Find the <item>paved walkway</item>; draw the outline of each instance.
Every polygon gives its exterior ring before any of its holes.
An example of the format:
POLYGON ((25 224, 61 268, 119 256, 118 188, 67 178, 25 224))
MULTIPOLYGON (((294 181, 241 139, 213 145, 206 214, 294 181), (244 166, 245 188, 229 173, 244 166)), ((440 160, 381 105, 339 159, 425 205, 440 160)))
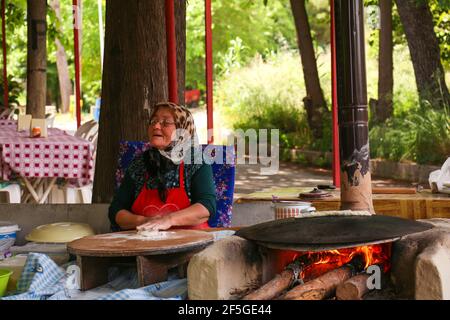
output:
MULTIPOLYGON (((259 164, 252 165, 248 164, 241 165, 237 165, 235 189, 235 199, 246 194, 273 188, 294 187, 312 187, 321 184, 333 184, 332 170, 316 168, 309 168, 299 164, 287 162, 280 162, 278 174, 272 175, 261 175, 260 171, 261 165, 259 164)), ((206 110, 202 108, 191 109, 194 119, 200 143, 206 143, 206 110)), ((380 187, 414 187, 411 183, 372 177, 373 186, 380 187)), ((216 113, 213 122, 223 130, 228 129, 216 113)), ((219 136, 220 131, 216 127, 215 137, 219 136)), ((428 188, 428 186, 423 187, 428 188)))
MULTIPOLYGON (((237 165, 236 173, 235 194, 235 200, 245 194, 276 188, 291 187, 305 187, 309 186, 313 187, 319 184, 333 184, 332 170, 317 168, 309 168, 295 163, 285 162, 280 162, 279 171, 276 175, 260 175, 260 164, 252 165, 248 164, 242 165, 237 165)), ((378 187, 416 187, 412 183, 387 179, 381 179, 376 177, 372 177, 372 185, 378 187)))

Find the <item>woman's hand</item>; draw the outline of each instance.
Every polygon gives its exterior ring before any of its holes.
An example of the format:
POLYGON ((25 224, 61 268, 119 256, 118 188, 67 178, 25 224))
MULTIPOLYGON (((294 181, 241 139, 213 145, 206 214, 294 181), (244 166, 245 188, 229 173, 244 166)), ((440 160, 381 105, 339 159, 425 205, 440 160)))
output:
POLYGON ((172 227, 173 223, 172 222, 171 216, 169 213, 168 215, 151 217, 152 218, 147 218, 147 222, 136 227, 137 231, 152 230, 166 230, 172 227))

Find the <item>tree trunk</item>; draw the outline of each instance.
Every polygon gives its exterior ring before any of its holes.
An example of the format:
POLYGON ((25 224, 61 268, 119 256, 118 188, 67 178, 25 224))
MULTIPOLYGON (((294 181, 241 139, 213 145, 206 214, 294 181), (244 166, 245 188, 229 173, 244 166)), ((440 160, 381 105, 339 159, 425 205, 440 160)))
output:
POLYGON ((426 0, 396 0, 399 15, 406 34, 416 79, 420 102, 428 101, 434 109, 439 109, 450 103, 449 92, 445 82, 445 77, 440 56, 440 50, 437 38, 433 28, 434 26, 430 10, 426 0))
POLYGON ((379 36, 380 37, 379 44, 379 68, 378 91, 378 101, 375 113, 375 122, 384 122, 393 115, 393 49, 392 26, 392 0, 379 0, 380 8, 380 27, 381 25, 379 36))
MULTIPOLYGON (((106 7, 105 44, 104 63, 102 89, 102 103, 100 116, 99 139, 94 183, 93 198, 93 203, 107 203, 111 201, 114 191, 114 183, 120 140, 148 140, 147 133, 148 109, 159 101, 168 100, 168 87, 165 26, 165 0, 141 1, 135 0, 129 1, 109 0, 106 7)), ((184 1, 175 1, 176 23, 183 22, 175 28, 178 34, 177 39, 179 71, 178 82, 182 91, 184 83, 185 60, 184 55, 185 42, 185 23, 184 19, 186 6, 184 1)))
POLYGON ((323 133, 323 122, 324 116, 329 112, 327 108, 322 89, 321 89, 317 66, 308 18, 305 6, 305 0, 290 0, 293 15, 295 24, 304 77, 307 95, 304 99, 305 108, 307 113, 308 123, 312 131, 314 138, 318 139, 322 137, 323 133))
MULTIPOLYGON (((58 38, 55 38, 55 43, 57 48, 56 55, 56 61, 58 73, 59 88, 60 92, 61 100, 61 112, 65 113, 69 112, 70 100, 70 96, 72 93, 72 84, 71 84, 66 52, 61 42, 58 38)), ((52 0, 50 5, 55 12, 55 14, 58 20, 61 21, 60 8, 60 4, 59 0, 52 0)))
POLYGON ((26 110, 27 114, 31 114, 33 118, 45 118, 46 90, 46 77, 47 61, 46 38, 46 7, 47 3, 46 0, 27 0, 27 30, 28 36, 27 71, 27 103, 26 110))

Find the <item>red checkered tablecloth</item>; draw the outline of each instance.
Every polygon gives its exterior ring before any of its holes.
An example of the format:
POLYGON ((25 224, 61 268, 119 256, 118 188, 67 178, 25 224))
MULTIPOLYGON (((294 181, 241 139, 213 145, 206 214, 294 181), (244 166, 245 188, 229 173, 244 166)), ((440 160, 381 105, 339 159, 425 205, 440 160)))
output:
POLYGON ((17 121, 15 120, 7 120, 1 119, 0 122, 0 126, 13 126, 17 127, 17 121))
POLYGON ((48 178, 55 177, 69 179, 77 179, 82 186, 93 181, 93 146, 91 142, 82 139, 78 137, 72 136, 59 129, 48 129, 48 137, 44 138, 29 138, 29 131, 17 132, 16 128, 12 128, 8 126, 0 127, 0 163, 1 177, 5 180, 9 180, 15 176, 43 178, 48 178))

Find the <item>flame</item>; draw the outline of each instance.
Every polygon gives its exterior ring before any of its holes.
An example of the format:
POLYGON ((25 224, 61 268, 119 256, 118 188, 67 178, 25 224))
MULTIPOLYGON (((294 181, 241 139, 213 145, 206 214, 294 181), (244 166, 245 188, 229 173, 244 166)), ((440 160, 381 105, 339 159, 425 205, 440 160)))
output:
POLYGON ((355 257, 359 255, 363 257, 364 265, 365 263, 364 270, 371 265, 380 265, 386 274, 390 269, 391 243, 383 243, 385 244, 380 244, 350 248, 332 250, 317 252, 305 252, 278 250, 276 254, 277 258, 277 264, 276 268, 278 273, 282 271, 285 267, 287 265, 297 259, 301 259, 302 262, 304 262, 301 274, 302 280, 307 281, 317 277, 327 272, 340 267, 350 262, 355 257))

